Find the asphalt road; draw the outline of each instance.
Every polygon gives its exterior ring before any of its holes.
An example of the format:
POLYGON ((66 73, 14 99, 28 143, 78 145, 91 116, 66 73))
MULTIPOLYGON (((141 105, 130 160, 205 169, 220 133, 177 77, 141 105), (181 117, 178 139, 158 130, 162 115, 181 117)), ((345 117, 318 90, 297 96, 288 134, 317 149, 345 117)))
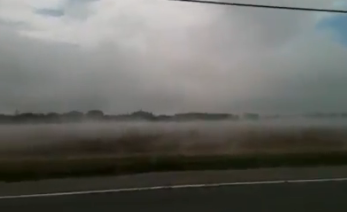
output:
POLYGON ((106 177, 85 178, 65 179, 57 179, 37 181, 27 182, 8 183, 0 182, 0 196, 22 195, 48 193, 102 190, 114 189, 133 188, 179 185, 196 184, 227 183, 240 182, 266 181, 287 180, 331 179, 334 178, 347 178, 347 166, 340 166, 336 167, 324 167, 302 168, 272 168, 244 170, 207 171, 166 172, 164 173, 150 173, 126 176, 106 177))
POLYGON ((166 212, 190 212, 194 211, 203 212, 228 212, 232 211, 245 212, 280 212, 343 212, 347 211, 347 182, 315 182, 313 183, 294 183, 250 185, 243 185, 219 187, 199 188, 166 189, 147 191, 80 195, 31 198, 9 199, 0 199, 0 211, 18 212, 22 211, 49 212, 82 212, 115 211, 133 212, 137 211, 166 212))
POLYGON ((294 168, 260 169, 254 170, 210 171, 158 173, 152 173, 129 176, 71 179, 46 180, 34 182, 0 183, 0 211, 18 212, 22 211, 49 212, 74 212, 121 211, 132 212, 137 211, 166 212, 175 211, 186 212, 197 211, 201 212, 224 211, 233 211, 300 212, 332 212, 347 211, 347 167, 336 167, 294 168), (188 187, 179 185, 193 185, 188 187))

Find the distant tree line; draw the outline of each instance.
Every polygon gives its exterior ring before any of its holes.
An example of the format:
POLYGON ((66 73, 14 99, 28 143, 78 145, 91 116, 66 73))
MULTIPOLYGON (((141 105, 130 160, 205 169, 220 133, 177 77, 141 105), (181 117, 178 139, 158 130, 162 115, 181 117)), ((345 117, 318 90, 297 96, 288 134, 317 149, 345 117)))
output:
MULTIPOLYGON (((117 115, 106 115, 102 110, 91 110, 85 113, 78 111, 72 111, 65 113, 57 113, 53 112, 47 113, 21 113, 17 112, 13 115, 0 114, 0 124, 11 124, 34 123, 70 123, 94 121, 114 122, 117 121, 164 121, 197 121, 201 120, 206 121, 214 121, 229 120, 231 121, 244 120, 274 119, 280 118, 280 115, 265 116, 261 117, 258 113, 245 113, 241 115, 238 115, 226 113, 200 113, 196 112, 186 113, 181 113, 173 115, 156 115, 150 112, 140 110, 129 114, 117 115)), ((302 115, 302 117, 311 118, 347 118, 347 113, 311 113, 302 115)))
MULTIPOLYGON (((78 111, 72 111, 65 113, 57 113, 53 112, 47 113, 21 113, 17 112, 13 115, 0 114, 0 123, 4 124, 37 123, 72 123, 76 122, 97 121, 164 121, 184 121, 205 120, 209 121, 226 120, 239 120, 240 116, 232 114, 222 113, 198 113, 194 112, 190 113, 184 113, 172 115, 154 115, 153 113, 140 110, 129 114, 117 115, 106 115, 103 111, 99 110, 91 110, 85 113, 78 111)), ((249 119, 258 119, 260 115, 256 114, 246 114, 243 116, 249 119)))

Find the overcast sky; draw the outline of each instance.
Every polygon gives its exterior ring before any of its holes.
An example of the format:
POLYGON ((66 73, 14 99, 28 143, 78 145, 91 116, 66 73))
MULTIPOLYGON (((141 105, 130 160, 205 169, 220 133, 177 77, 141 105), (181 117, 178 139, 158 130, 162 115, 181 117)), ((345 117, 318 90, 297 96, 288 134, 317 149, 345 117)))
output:
MULTIPOLYGON (((186 3, 163 0, 0 0, 0 112, 28 111, 39 112, 100 109, 110 113, 123 113, 141 109, 161 113, 197 111, 214 112, 243 112, 252 111, 266 113, 285 113, 317 111, 347 111, 347 16, 323 13, 273 10, 218 6, 186 3)), ((309 0, 234 0, 242 2, 325 8, 347 9, 347 1, 309 0)))

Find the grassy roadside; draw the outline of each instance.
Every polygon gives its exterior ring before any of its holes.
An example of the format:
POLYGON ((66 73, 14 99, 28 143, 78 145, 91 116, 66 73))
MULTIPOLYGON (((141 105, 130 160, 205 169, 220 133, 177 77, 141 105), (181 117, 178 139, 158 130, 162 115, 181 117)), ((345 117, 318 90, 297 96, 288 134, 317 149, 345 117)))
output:
POLYGON ((238 169, 264 168, 275 167, 295 167, 318 166, 326 166, 347 165, 347 152, 337 151, 332 152, 317 153, 297 153, 275 154, 254 154, 232 155, 210 155, 188 156, 177 155, 171 156, 145 156, 119 157, 90 157, 68 158, 59 157, 55 158, 38 158, 16 159, 0 159, 0 181, 10 182, 56 178, 100 176, 130 174, 150 172, 173 171, 200 170, 215 170, 238 169))

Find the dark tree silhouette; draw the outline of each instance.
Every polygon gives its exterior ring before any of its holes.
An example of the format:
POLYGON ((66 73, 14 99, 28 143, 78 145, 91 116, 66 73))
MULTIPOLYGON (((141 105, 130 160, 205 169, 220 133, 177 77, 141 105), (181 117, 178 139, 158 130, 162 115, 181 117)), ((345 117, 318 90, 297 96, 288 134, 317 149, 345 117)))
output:
POLYGON ((91 110, 89 111, 88 111, 86 115, 88 117, 86 118, 93 119, 100 119, 104 117, 104 115, 103 111, 99 110, 91 110))

